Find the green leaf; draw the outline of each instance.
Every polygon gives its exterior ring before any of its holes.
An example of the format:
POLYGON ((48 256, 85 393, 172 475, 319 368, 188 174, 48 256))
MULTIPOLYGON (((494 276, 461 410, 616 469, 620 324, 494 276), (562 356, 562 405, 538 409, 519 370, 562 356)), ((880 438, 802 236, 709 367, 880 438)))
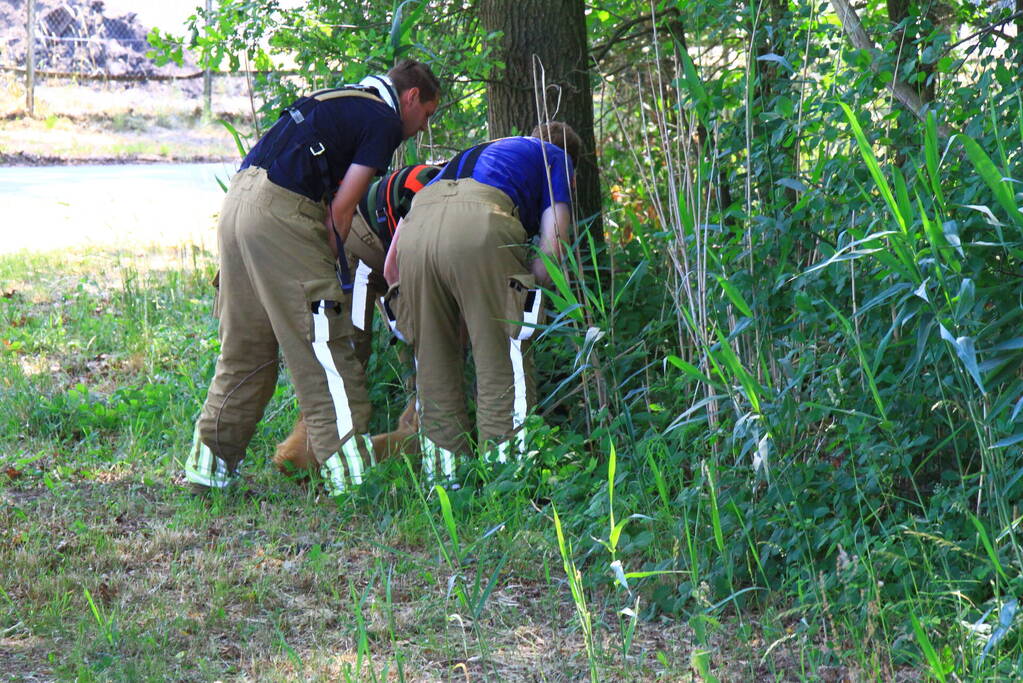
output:
POLYGON ((839 102, 841 107, 845 113, 851 127, 862 157, 865 161, 879 191, 899 224, 901 231, 905 234, 907 227, 905 217, 901 214, 890 186, 882 172, 872 148, 867 140, 855 115, 846 104, 839 102))
POLYGON ((1004 570, 982 522, 975 516, 968 513, 971 521, 975 528, 989 558, 997 573, 1009 584, 1009 580, 1004 570))
POLYGON ((751 309, 735 286, 722 276, 715 276, 718 282, 731 302, 746 316, 750 318, 755 317, 751 309))
POLYGON ((922 650, 932 674, 944 683, 946 676, 939 657, 925 631, 914 613, 911 610, 910 614, 913 631, 922 650))
POLYGON ((991 448, 1002 448, 1010 446, 1023 441, 1023 432, 1018 432, 1010 436, 1003 438, 991 445, 991 448))
POLYGON ((760 397, 763 392, 762 388, 753 377, 743 366, 720 329, 716 330, 719 342, 717 354, 711 354, 711 356, 720 355, 726 367, 743 388, 746 397, 749 401, 754 412, 758 414, 762 414, 760 397))
POLYGON ((697 115, 701 122, 707 125, 707 120, 710 107, 710 100, 693 62, 688 53, 680 43, 678 50, 683 66, 685 78, 685 87, 692 98, 695 106, 697 115))
POLYGON ((1016 204, 1012 189, 995 166, 988 155, 976 142, 966 135, 960 135, 959 138, 966 149, 967 155, 976 170, 991 190, 998 202, 1010 218, 1018 227, 1023 228, 1023 215, 1016 204))
POLYGON ((540 251, 539 255, 543 261, 556 292, 551 294, 551 299, 558 311, 564 313, 578 322, 583 322, 583 314, 580 303, 571 288, 559 264, 546 254, 540 251))
POLYGON ((912 210, 907 189, 906 183, 901 171, 897 166, 892 169, 892 177, 895 188, 895 195, 900 215, 905 218, 904 228, 908 230, 908 223, 912 214, 912 210))
POLYGON ((723 558, 725 552, 723 538, 723 533, 720 520, 717 491, 715 483, 714 474, 716 469, 714 465, 710 464, 705 469, 711 506, 711 520, 715 544, 723 558))
POLYGON ((939 171, 938 141, 936 117, 933 111, 929 111, 925 123, 925 162, 928 176, 934 196, 941 210, 945 211, 946 201, 941 187, 939 171))
POLYGON ((483 610, 490 595, 495 588, 504 566, 513 548, 509 548, 502 556, 492 573, 484 590, 480 595, 473 610, 473 618, 478 619, 483 610))
POLYGON ((243 158, 246 156, 248 151, 242 141, 242 135, 230 122, 224 119, 220 119, 219 121, 224 128, 230 133, 235 143, 240 156, 243 158))
POLYGON ((768 62, 780 65, 790 72, 794 72, 792 65, 783 56, 773 53, 769 53, 757 57, 758 61, 768 62))
POLYGON ((447 493, 443 487, 435 485, 435 490, 438 496, 444 521, 454 550, 454 554, 457 561, 461 562, 461 557, 458 534, 454 519, 450 502, 447 493))
POLYGON ((987 394, 983 383, 978 365, 974 337, 962 336, 954 338, 944 325, 939 325, 939 331, 942 338, 950 343, 953 347, 957 356, 965 366, 967 371, 978 387, 983 394, 987 394))
POLYGON ((678 357, 673 355, 668 355, 666 360, 687 375, 699 381, 709 385, 713 383, 710 378, 703 374, 698 368, 678 357))
POLYGON ((608 467, 608 486, 609 512, 610 522, 612 530, 609 538, 612 554, 614 550, 620 530, 615 530, 614 503, 614 492, 616 465, 617 460, 616 455, 616 451, 613 441, 610 445, 610 451, 608 467))

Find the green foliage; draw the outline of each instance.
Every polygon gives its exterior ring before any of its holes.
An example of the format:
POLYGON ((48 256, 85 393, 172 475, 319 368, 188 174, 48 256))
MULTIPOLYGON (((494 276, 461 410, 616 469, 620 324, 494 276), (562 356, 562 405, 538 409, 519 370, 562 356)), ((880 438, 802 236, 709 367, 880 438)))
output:
MULTIPOLYGON (((410 509, 407 534, 430 546, 431 560, 415 570, 446 573, 445 604, 468 616, 483 659, 488 643, 480 624, 507 571, 525 571, 512 546, 529 537, 551 584, 550 557, 558 560, 568 583, 555 587, 572 600, 591 678, 610 665, 603 635, 616 635, 625 661, 637 629, 661 619, 687 624, 699 646, 686 665, 710 681, 725 638, 742 641, 758 624, 761 647, 745 677, 789 676, 785 661, 802 660, 806 679, 822 667, 851 666, 862 679, 893 679, 909 668, 940 680, 1011 679, 1023 661, 1016 606, 1023 587, 1018 501, 1023 492, 1022 214, 1023 84, 1018 76, 1023 45, 990 31, 956 47, 954 37, 1007 17, 1007 10, 970 4, 889 6, 875 2, 857 8, 878 49, 854 50, 828 6, 820 3, 740 5, 699 1, 687 5, 597 2, 586 17, 594 52, 600 162, 609 191, 607 245, 573 244, 563 272, 551 262, 553 316, 533 346, 540 381, 538 414, 529 424, 532 458, 527 468, 475 469, 462 490, 424 489, 410 463, 368 483, 359 502, 390 524, 410 509), (927 104, 922 120, 894 100, 888 88, 896 80, 909 86, 927 104)), ((210 325, 195 322, 197 281, 176 288, 127 271, 106 312, 92 315, 89 282, 67 295, 60 314, 13 298, 4 302, 4 433, 42 441, 44 432, 87 453, 123 447, 124 432, 179 449, 190 418, 178 405, 198 402, 214 351, 210 325), (146 350, 146 381, 101 383, 32 371, 28 357, 62 348, 69 365, 110 349, 146 350), (114 319, 138 321, 133 334, 120 336, 114 319)), ((465 3, 410 1, 390 4, 313 2, 299 9, 225 0, 209 18, 198 14, 189 40, 153 36, 167 59, 186 46, 217 67, 267 69, 255 82, 265 117, 300 90, 351 81, 409 54, 430 61, 450 84, 431 154, 483 137, 483 83, 493 65, 473 12, 465 3)), ((370 361, 380 429, 401 390, 402 366, 389 351, 370 361)), ((350 588, 361 658, 366 650, 365 594, 350 588)), ((20 450, 17 466, 27 471, 38 462, 20 450)), ((289 406, 287 388, 274 401, 289 406)), ((95 610, 98 625, 114 622, 95 610)))
POLYGON ((318 0, 285 8, 275 0, 219 0, 211 13, 199 8, 189 20, 189 36, 181 37, 154 30, 149 37, 157 63, 182 62, 184 49, 195 55, 201 66, 231 72, 254 70, 253 89, 260 113, 260 130, 276 119, 281 109, 303 92, 357 82, 367 74, 385 72, 399 59, 409 57, 429 63, 444 85, 442 108, 428 139, 419 142, 428 146, 425 150, 410 146, 406 154, 409 161, 447 158, 451 151, 473 143, 485 134, 485 117, 480 117, 484 85, 493 67, 489 45, 481 33, 477 16, 468 4, 452 0, 396 0, 391 4, 364 1, 339 3, 328 0, 318 0))
MULTIPOLYGON (((554 283, 559 314, 549 333, 572 343, 544 368, 559 379, 539 393, 552 396, 583 379, 585 411, 570 411, 563 423, 611 440, 638 465, 617 487, 629 507, 652 514, 654 538, 677 539, 670 551, 662 542, 636 548, 650 568, 676 568, 682 577, 644 586, 654 609, 687 616, 695 629, 711 630, 721 609, 769 608, 774 599, 752 587, 779 591, 822 620, 844 613, 849 648, 865 638, 900 644, 878 668, 916 662, 938 677, 1010 670, 1020 654, 1002 641, 1000 662, 978 660, 984 640, 960 624, 981 624, 1016 594, 1022 567, 1012 502, 1020 490, 1021 378, 1019 238, 1021 85, 1007 76, 1020 52, 1015 44, 1002 56, 948 52, 950 25, 914 6, 901 26, 919 56, 910 59, 885 43, 877 56, 844 49, 840 28, 813 6, 764 6, 762 16, 738 10, 740 34, 756 55, 756 70, 729 41, 717 13, 732 10, 699 2, 669 37, 620 48, 622 60, 641 61, 631 82, 612 67, 601 107, 618 123, 606 133, 604 165, 617 202, 608 209, 619 230, 608 238, 612 273, 570 267, 572 278, 554 283), (894 75, 922 89, 933 81, 935 102, 923 122, 891 104, 884 89, 894 75), (644 292, 641 306, 618 305, 611 292, 624 285, 644 292), (600 360, 580 369, 579 356, 600 360), (635 366, 627 352, 639 343, 635 366)), ((556 495, 563 525, 606 546, 602 484, 590 475, 588 484, 568 485, 556 495)), ((868 30, 883 34, 879 7, 871 6, 862 14, 868 30)), ((964 9, 957 22, 988 22, 964 9)))

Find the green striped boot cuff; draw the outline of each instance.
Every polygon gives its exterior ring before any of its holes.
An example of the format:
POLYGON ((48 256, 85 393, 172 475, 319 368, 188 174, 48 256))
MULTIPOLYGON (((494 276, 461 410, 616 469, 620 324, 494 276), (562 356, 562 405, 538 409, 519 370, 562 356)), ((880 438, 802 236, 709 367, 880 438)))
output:
POLYGON ((185 477, 188 482, 212 488, 222 489, 227 487, 238 478, 238 473, 229 471, 225 462, 213 454, 211 450, 200 440, 197 427, 195 434, 191 451, 185 465, 185 477))
POLYGON ((331 496, 340 496, 351 487, 357 486, 362 484, 366 468, 359 450, 360 439, 367 453, 372 454, 372 443, 368 434, 356 434, 343 443, 339 451, 330 456, 321 466, 320 472, 325 482, 327 493, 331 496))

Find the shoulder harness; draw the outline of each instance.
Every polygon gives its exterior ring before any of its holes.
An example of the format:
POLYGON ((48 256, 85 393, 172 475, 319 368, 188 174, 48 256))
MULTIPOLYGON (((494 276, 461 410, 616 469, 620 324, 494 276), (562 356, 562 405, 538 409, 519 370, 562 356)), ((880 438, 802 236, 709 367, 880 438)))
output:
MULTIPOLYGON (((326 156, 326 146, 314 134, 310 126, 304 123, 312 110, 321 102, 343 97, 361 97, 383 102, 400 114, 399 99, 389 78, 371 75, 358 84, 351 84, 338 88, 323 89, 298 99, 283 110, 271 130, 279 127, 273 148, 250 163, 254 166, 266 168, 279 154, 285 128, 291 125, 297 126, 298 146, 307 148, 313 158, 320 176, 322 187, 321 201, 329 201, 333 191, 330 179, 329 166, 326 156)), ((335 268, 342 291, 349 292, 354 288, 342 242, 333 223, 332 213, 331 220, 338 255, 335 268)))

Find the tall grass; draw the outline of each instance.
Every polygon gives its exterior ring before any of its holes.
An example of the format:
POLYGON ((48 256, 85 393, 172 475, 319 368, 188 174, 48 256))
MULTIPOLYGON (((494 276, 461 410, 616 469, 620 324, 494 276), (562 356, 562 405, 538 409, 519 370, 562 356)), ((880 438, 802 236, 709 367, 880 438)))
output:
MULTIPOLYGON (((794 205, 745 183, 746 196, 729 206, 720 203, 728 176, 719 166, 751 169, 769 153, 768 141, 748 118, 744 148, 721 153, 731 112, 724 111, 721 80, 709 81, 681 44, 653 59, 657 66, 633 83, 614 82, 608 110, 622 130, 639 136, 621 175, 608 181, 616 188, 634 183, 635 201, 623 192, 617 214, 630 228, 608 247, 640 255, 673 306, 676 342, 649 349, 646 357, 669 372, 662 384, 650 380, 640 389, 650 395, 673 394, 668 413, 647 420, 659 434, 629 432, 629 448, 644 452, 651 485, 639 504, 674 522, 682 543, 670 566, 684 568, 693 579, 684 609, 700 643, 718 623, 696 605, 730 609, 741 622, 749 611, 768 614, 779 600, 799 605, 819 647, 802 650, 820 667, 850 654, 874 675, 886 678, 907 662, 915 662, 937 678, 1011 671, 1019 658, 1018 643, 979 636, 1014 595, 1022 566, 1013 501, 1020 489, 1020 412, 1018 278, 1004 267, 1019 257, 1019 156, 1008 152, 1003 140, 1019 132, 1018 110, 1005 128, 994 115, 984 133, 989 148, 965 134, 943 142, 934 114, 914 131, 915 146, 888 154, 863 116, 842 102, 814 104, 840 130, 838 143, 800 147, 795 153, 812 172, 811 179, 784 178, 780 184, 799 198, 794 205), (613 91, 645 102, 643 107, 614 105, 613 91), (799 222, 806 206, 816 206, 815 224, 799 222), (790 234, 768 228, 785 214, 790 234), (997 661, 979 655, 1002 645, 997 661), (651 448, 656 438, 668 442, 665 450, 651 448), (634 220, 644 210, 652 221, 634 220)), ((614 358, 617 339, 606 336, 604 356, 614 358)), ((636 376, 622 388, 638 392, 636 376)))
MULTIPOLYGON (((1018 97, 947 142, 934 116, 912 131, 893 131, 879 102, 843 87, 836 64, 799 83, 800 106, 758 94, 781 54, 719 79, 683 46, 654 36, 653 66, 636 81, 609 80, 607 114, 630 145, 608 152, 615 196, 606 251, 579 243, 568 256, 565 274, 551 265, 554 315, 535 343, 542 405, 529 424, 531 460, 521 468, 473 472, 463 489, 426 488, 410 462, 384 464, 352 498, 334 507, 265 468, 266 454, 291 425, 294 397, 283 381, 254 440, 247 499, 218 499, 208 508, 181 495, 176 475, 217 349, 209 313, 208 254, 157 271, 126 257, 78 269, 49 258, 0 259, 0 389, 5 507, 0 512, 0 626, 5 638, 44 643, 56 660, 30 673, 65 678, 308 678, 372 680, 442 677, 505 679, 622 679, 819 680, 828 676, 883 681, 923 675, 939 680, 1012 679, 1023 663, 1017 616, 1023 559, 1018 540, 1023 401, 1021 383, 1019 156, 1023 125, 1018 97)), ((382 344, 371 365, 374 404, 384 416, 403 386, 393 350, 382 344)))

